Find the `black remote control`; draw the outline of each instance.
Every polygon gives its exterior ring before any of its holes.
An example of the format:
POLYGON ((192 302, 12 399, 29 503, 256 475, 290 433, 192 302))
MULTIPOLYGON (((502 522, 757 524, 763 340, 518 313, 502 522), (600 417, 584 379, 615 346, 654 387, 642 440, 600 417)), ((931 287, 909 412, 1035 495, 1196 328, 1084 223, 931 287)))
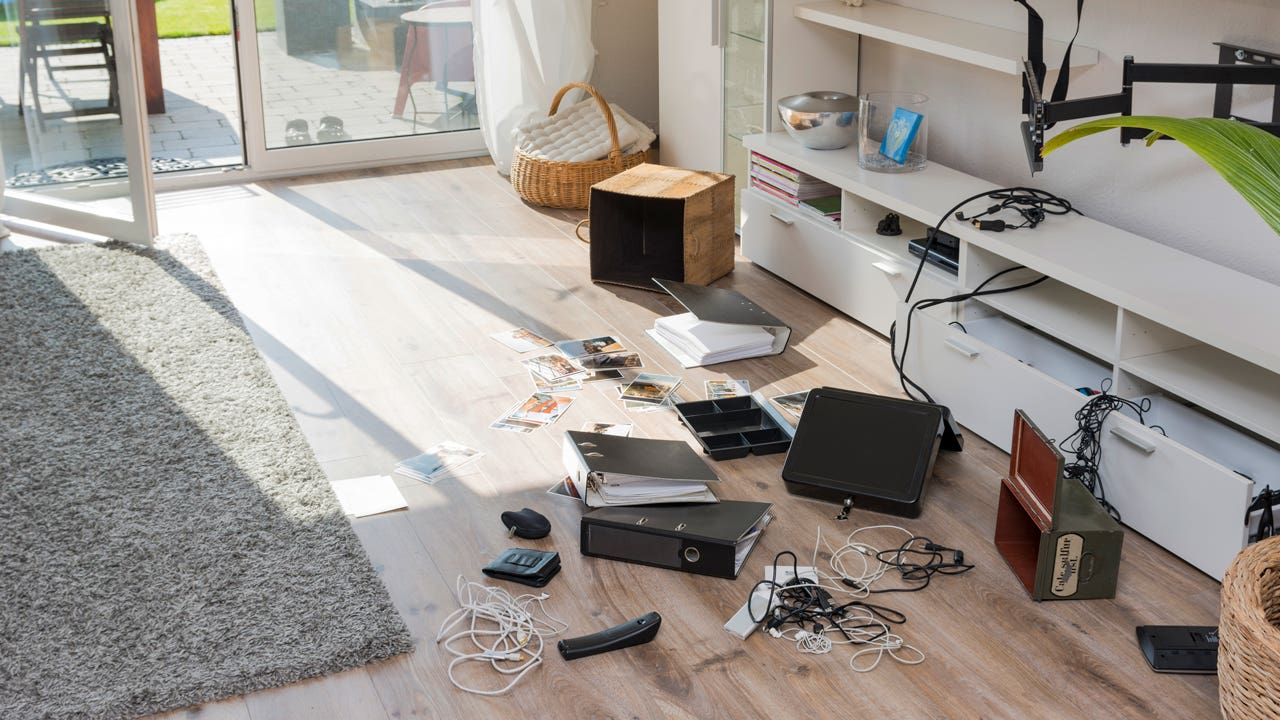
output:
POLYGON ((557 648, 565 660, 572 660, 647 643, 654 639, 663 620, 658 612, 651 612, 641 617, 594 634, 559 641, 557 648))

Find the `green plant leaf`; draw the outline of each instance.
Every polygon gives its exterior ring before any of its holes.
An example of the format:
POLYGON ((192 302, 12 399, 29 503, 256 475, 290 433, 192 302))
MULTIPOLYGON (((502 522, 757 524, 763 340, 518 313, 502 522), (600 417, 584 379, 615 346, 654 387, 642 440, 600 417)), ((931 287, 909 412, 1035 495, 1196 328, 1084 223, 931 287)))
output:
POLYGON ((1121 116, 1094 120, 1069 128, 1048 141, 1041 154, 1045 156, 1078 139, 1119 127, 1135 127, 1152 130, 1146 140, 1148 146, 1161 136, 1167 136, 1182 143, 1211 165, 1259 214, 1276 233, 1280 235, 1280 138, 1246 123, 1218 118, 1175 118, 1159 116, 1121 116))

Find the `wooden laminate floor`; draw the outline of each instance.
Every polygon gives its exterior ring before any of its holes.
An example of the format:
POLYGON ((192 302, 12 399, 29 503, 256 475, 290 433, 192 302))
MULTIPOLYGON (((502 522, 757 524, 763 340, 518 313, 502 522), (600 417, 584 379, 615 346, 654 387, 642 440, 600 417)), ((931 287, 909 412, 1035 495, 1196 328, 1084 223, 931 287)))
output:
MULTIPOLYGON (((690 439, 670 413, 627 414, 610 383, 589 384, 559 423, 527 436, 486 429, 489 422, 532 388, 518 356, 487 336, 522 324, 555 339, 615 334, 643 354, 647 369, 683 375, 682 399, 699 398, 705 378, 744 378, 770 395, 827 385, 897 394, 885 340, 740 258, 735 273, 718 284, 742 291, 794 327, 790 350, 780 356, 685 372, 642 332, 658 316, 679 311, 670 298, 589 282, 587 247, 572 237, 575 213, 540 211, 523 205, 489 163, 477 159, 163 195, 159 202, 163 230, 198 233, 325 469, 335 479, 390 471, 395 461, 448 438, 486 451, 472 472, 430 487, 396 476, 410 509, 352 522, 416 640, 416 652, 380 664, 177 713, 192 718, 650 718, 654 717, 1135 718, 1216 716, 1216 679, 1153 674, 1134 645, 1135 624, 1214 624, 1217 616, 1218 584, 1138 536, 1128 535, 1116 600, 1033 604, 991 544, 999 477, 1008 457, 970 434, 964 454, 942 454, 922 517, 907 521, 855 510, 849 521, 835 521, 833 507, 787 496, 780 481, 781 455, 722 462, 722 498, 771 500, 777 517, 736 582, 582 557, 578 551, 578 506, 543 491, 561 476, 560 434, 589 420, 634 422, 638 436, 690 439), (896 523, 963 551, 978 567, 966 576, 941 578, 924 592, 881 598, 910 618, 900 632, 928 655, 923 665, 886 663, 868 675, 851 673, 845 646, 826 656, 800 655, 792 643, 757 634, 744 642, 721 630, 776 552, 812 553, 817 530, 836 540, 858 526, 896 523), (481 580, 480 566, 511 544, 498 520, 500 511, 529 506, 553 521, 550 538, 519 544, 560 551, 565 569, 548 587, 548 608, 571 624, 570 635, 588 634, 655 609, 664 615, 663 629, 650 645, 568 664, 555 653, 505 697, 483 698, 457 691, 445 677, 446 657, 433 640, 441 620, 456 607, 451 591, 458 575, 481 580)), ((897 534, 869 532, 872 542, 897 543, 897 534)))

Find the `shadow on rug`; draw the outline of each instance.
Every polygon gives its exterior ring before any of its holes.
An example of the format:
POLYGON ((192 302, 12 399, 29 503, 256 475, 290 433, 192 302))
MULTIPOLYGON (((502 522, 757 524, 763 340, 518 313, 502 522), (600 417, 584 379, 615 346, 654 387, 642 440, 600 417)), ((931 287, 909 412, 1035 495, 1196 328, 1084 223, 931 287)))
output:
POLYGON ((411 638, 338 504, 282 396, 194 238, 182 238, 165 250, 143 251, 116 246, 76 246, 0 254, 0 630, 0 717, 127 717, 184 707, 354 667, 412 649, 411 638))

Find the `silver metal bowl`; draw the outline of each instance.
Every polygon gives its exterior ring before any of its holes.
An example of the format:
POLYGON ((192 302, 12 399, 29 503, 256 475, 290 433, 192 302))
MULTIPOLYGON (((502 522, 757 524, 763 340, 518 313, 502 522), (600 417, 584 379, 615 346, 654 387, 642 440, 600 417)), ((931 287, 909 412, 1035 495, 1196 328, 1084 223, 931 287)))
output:
POLYGON ((789 135, 807 148, 826 150, 843 148, 852 143, 857 135, 857 125, 858 97, 844 93, 831 91, 815 91, 786 97, 778 102, 778 112, 789 135))

